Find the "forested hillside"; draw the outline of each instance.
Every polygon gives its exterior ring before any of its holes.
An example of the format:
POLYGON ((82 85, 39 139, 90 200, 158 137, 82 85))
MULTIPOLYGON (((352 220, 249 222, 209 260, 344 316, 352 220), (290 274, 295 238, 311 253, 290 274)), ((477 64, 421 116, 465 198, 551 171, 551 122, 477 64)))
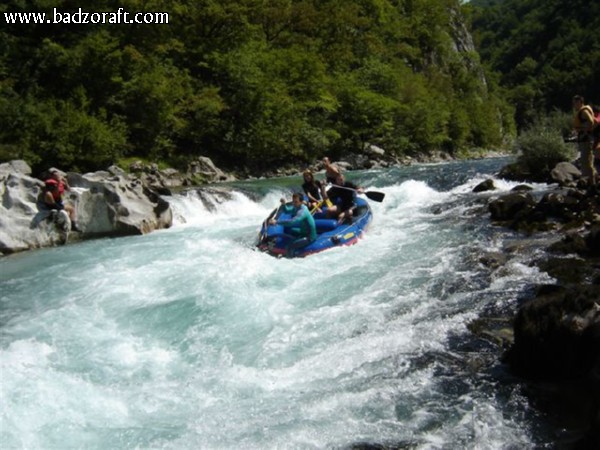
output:
POLYGON ((182 167, 192 156, 208 155, 224 166, 266 167, 289 161, 308 161, 326 154, 336 157, 346 152, 361 151, 366 142, 376 144, 397 155, 412 155, 440 149, 453 153, 466 148, 498 146, 513 129, 512 112, 490 80, 486 81, 463 22, 459 0, 126 0, 72 1, 10 0, 0 4, 3 19, 0 36, 0 160, 24 158, 37 169, 53 165, 76 170, 99 169, 127 157, 141 157, 182 167), (52 7, 62 11, 90 11, 169 12, 169 24, 7 24, 4 13, 52 11, 52 7))
POLYGON ((472 27, 477 48, 483 61, 500 74, 500 84, 508 90, 510 103, 515 106, 517 124, 522 128, 532 123, 538 116, 554 109, 569 110, 572 96, 579 93, 593 103, 600 103, 600 2, 585 0, 472 0, 466 8, 472 10, 472 27))

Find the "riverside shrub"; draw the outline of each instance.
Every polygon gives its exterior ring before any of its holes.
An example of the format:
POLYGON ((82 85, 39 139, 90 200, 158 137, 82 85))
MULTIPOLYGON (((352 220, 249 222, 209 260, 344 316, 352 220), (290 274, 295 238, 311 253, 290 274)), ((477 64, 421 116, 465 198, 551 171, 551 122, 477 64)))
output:
POLYGON ((515 141, 515 149, 518 154, 518 162, 526 167, 531 174, 540 175, 539 179, 543 179, 558 163, 562 162, 571 161, 575 155, 574 145, 565 143, 561 134, 560 130, 545 123, 538 123, 520 134, 515 141))

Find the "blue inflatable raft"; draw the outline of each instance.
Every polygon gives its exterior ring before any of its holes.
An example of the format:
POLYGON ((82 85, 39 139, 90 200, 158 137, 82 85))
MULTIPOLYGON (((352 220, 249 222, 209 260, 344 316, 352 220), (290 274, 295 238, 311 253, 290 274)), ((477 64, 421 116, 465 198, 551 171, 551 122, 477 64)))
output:
MULTIPOLYGON (((294 252, 294 257, 302 257, 338 246, 345 246, 355 244, 368 227, 372 219, 372 210, 365 199, 358 197, 351 222, 346 222, 338 224, 337 220, 326 218, 326 207, 322 208, 322 212, 314 213, 315 224, 317 229, 317 239, 306 247, 298 249, 294 252)), ((268 225, 269 220, 274 217, 282 220, 291 219, 291 215, 281 212, 278 208, 273 211, 263 223, 259 234, 257 246, 259 250, 267 252, 273 255, 285 255, 287 245, 298 237, 291 235, 284 225, 268 225)))

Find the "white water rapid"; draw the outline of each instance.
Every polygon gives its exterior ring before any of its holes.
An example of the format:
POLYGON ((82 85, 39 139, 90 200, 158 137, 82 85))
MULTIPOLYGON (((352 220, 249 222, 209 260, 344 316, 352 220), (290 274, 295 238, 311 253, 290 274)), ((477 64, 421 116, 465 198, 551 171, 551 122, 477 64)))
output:
MULTIPOLYGON (((344 449, 363 444, 430 449, 478 449, 525 448, 546 442, 535 414, 529 410, 517 384, 509 383, 498 360, 499 351, 471 336, 466 325, 491 305, 512 309, 521 290, 547 276, 514 259, 501 273, 493 273, 478 263, 478 255, 512 237, 508 232, 490 227, 484 200, 495 193, 473 194, 471 188, 501 167, 503 161, 487 160, 352 173, 349 178, 387 195, 382 203, 371 202, 375 217, 367 234, 356 246, 334 249, 302 259, 277 259, 254 250, 253 246, 260 223, 299 180, 291 179, 233 184, 230 198, 206 194, 203 202, 195 191, 169 199, 176 213, 175 227, 145 236, 97 240, 0 258, 0 448, 5 449, 159 449, 344 449)), ((496 181, 502 191, 515 185, 496 181)))

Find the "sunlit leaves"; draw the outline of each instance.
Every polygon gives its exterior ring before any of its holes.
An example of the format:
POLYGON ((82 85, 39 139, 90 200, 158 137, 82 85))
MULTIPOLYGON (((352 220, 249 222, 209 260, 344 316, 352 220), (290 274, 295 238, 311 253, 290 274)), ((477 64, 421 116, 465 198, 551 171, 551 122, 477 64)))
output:
MULTIPOLYGON (((120 156, 137 156, 185 165, 186 161, 201 154, 213 157, 223 164, 260 167, 287 162, 305 163, 321 156, 361 151, 367 142, 383 146, 391 154, 415 154, 443 148, 452 151, 475 145, 494 145, 509 119, 503 112, 509 109, 485 85, 476 55, 454 41, 462 33, 459 0, 124 0, 118 4, 110 0, 86 1, 77 4, 91 11, 109 11, 121 6, 126 11, 168 11, 169 25, 13 27, 0 32, 0 116, 10 128, 0 130, 0 155, 24 155, 40 167, 59 164, 81 167, 101 166, 120 156)), ((44 2, 14 2, 7 7, 32 12, 44 2)), ((72 2, 62 2, 56 7, 69 8, 72 2)))

